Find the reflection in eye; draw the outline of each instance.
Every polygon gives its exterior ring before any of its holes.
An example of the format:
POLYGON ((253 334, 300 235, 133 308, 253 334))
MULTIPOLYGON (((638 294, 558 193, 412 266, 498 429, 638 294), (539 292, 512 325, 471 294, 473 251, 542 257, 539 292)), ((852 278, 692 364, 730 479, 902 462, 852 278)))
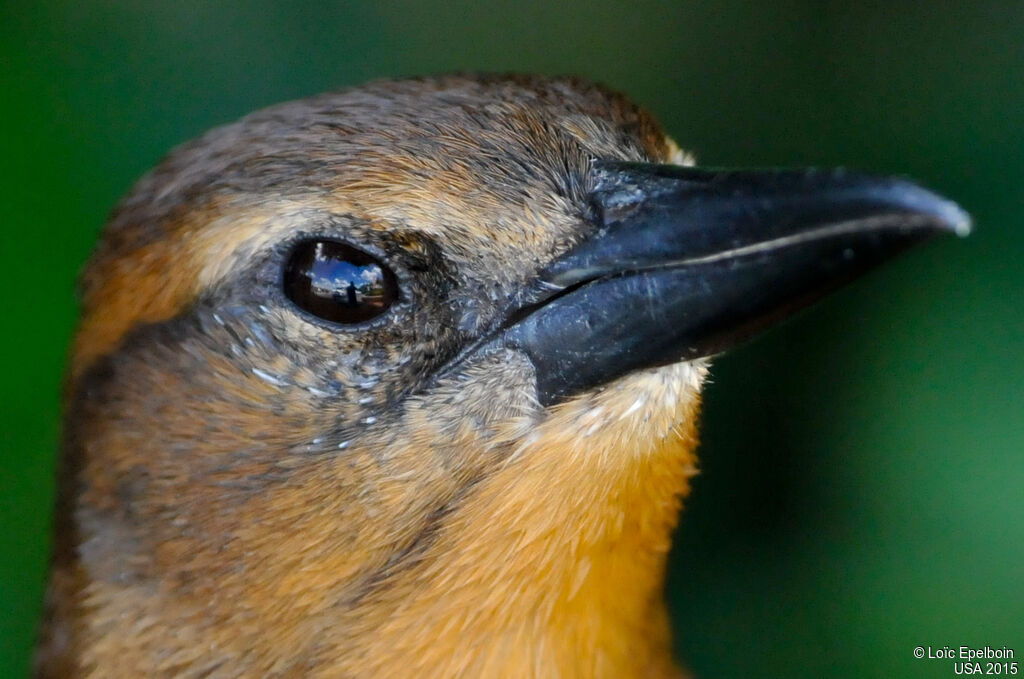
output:
POLYGON ((284 268, 283 285, 286 296, 302 309, 325 320, 343 324, 352 324, 367 321, 384 313, 398 298, 397 281, 392 271, 372 255, 342 242, 331 240, 310 240, 299 243, 291 252, 284 268))

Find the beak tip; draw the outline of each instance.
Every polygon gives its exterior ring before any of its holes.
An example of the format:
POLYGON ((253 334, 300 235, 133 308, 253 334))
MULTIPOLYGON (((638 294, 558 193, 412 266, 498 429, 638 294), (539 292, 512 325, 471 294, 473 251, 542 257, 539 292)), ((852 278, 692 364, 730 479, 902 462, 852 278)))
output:
POLYGON ((936 203, 935 215, 944 230, 948 231, 961 238, 967 237, 972 231, 974 227, 972 218, 966 211, 957 204, 949 200, 943 199, 939 199, 936 203))
POLYGON ((972 219, 970 215, 956 204, 951 204, 949 224, 951 225, 953 233, 957 236, 961 238, 967 237, 972 231, 974 227, 972 219))
POLYGON ((943 197, 908 180, 897 180, 898 184, 903 184, 903 190, 899 191, 905 204, 913 209, 919 210, 921 214, 928 215, 934 219, 934 226, 943 231, 951 233, 961 238, 968 236, 973 231, 973 221, 970 215, 956 203, 943 197))

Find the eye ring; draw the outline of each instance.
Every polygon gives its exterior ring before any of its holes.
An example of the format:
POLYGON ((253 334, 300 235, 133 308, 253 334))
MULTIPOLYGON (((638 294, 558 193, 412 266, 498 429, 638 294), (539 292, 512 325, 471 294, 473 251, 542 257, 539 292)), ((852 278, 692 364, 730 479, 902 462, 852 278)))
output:
POLYGON ((330 238, 311 238, 296 243, 291 249, 285 261, 282 278, 282 286, 286 297, 299 308, 325 321, 340 325, 357 325, 382 316, 400 299, 400 291, 397 278, 392 270, 375 256, 350 244, 330 238))

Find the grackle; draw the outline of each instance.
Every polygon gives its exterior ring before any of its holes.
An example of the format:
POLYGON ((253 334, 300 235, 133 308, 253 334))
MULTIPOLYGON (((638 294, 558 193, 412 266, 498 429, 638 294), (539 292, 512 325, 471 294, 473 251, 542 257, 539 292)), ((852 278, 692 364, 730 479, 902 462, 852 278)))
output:
POLYGON ((696 168, 648 114, 619 95, 580 80, 517 76, 454 76, 381 82, 265 109, 178 148, 140 182, 116 210, 80 283, 83 312, 69 368, 54 559, 36 668, 38 676, 317 677, 677 677, 662 593, 670 535, 695 468, 695 422, 709 359, 930 235, 969 231, 969 219, 957 206, 908 181, 839 170, 732 170, 696 168))

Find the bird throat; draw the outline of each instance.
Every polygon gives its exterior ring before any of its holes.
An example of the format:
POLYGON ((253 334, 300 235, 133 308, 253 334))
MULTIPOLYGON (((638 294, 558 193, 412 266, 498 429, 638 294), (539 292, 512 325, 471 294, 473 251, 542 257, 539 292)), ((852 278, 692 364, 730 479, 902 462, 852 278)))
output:
POLYGON ((382 676, 414 666, 420 676, 679 677, 671 656, 671 636, 663 596, 666 561, 679 510, 695 468, 695 428, 704 366, 678 365, 626 377, 599 393, 558 406, 518 443, 518 448, 498 469, 476 482, 446 519, 444 529, 434 537, 427 556, 408 574, 407 585, 385 591, 366 607, 392 611, 360 643, 375 672, 382 676))

